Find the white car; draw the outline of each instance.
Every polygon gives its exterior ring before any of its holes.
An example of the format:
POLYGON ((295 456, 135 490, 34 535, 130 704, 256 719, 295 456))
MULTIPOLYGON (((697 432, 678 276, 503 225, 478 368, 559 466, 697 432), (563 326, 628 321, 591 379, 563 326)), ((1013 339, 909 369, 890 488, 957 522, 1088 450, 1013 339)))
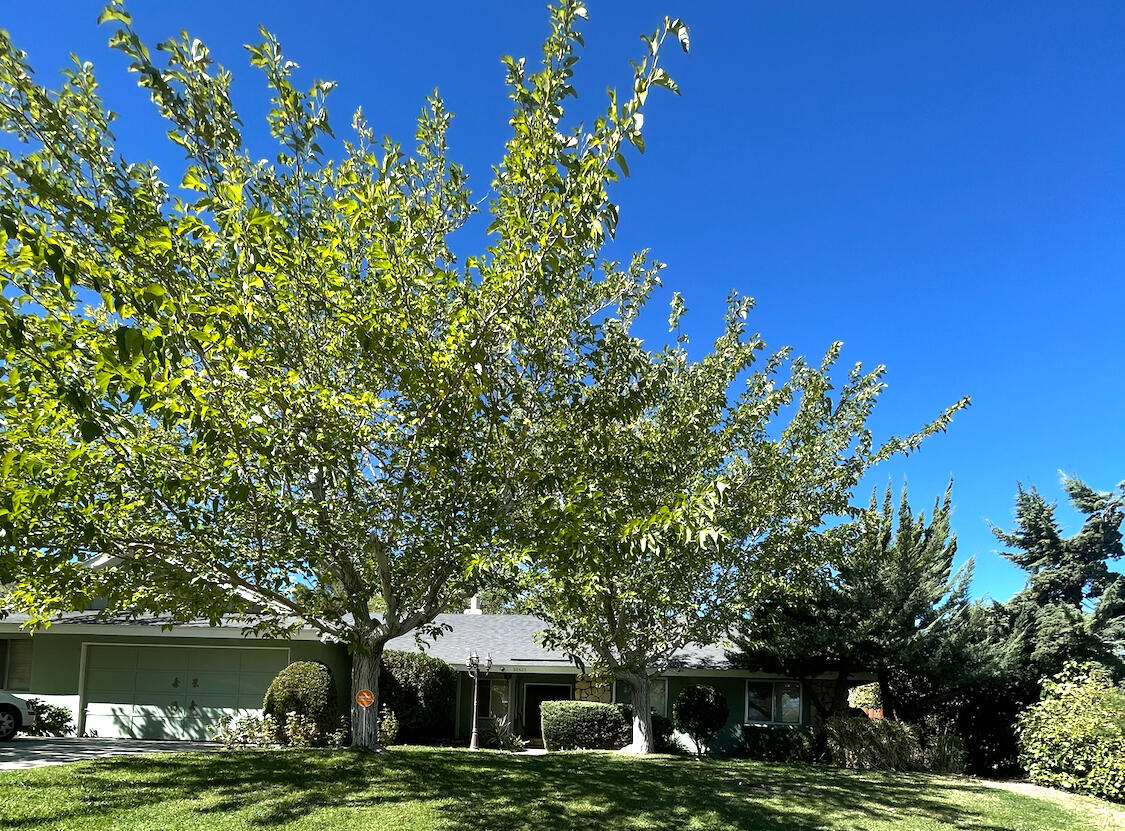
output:
POLYGON ((30 728, 35 722, 35 716, 28 707, 27 702, 23 699, 0 690, 0 741, 10 741, 18 731, 30 728))

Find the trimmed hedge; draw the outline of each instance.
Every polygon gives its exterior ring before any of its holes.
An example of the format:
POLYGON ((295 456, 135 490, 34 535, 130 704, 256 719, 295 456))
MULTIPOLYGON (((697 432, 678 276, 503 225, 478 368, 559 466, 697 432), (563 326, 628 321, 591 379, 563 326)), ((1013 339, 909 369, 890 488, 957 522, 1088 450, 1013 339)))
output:
POLYGON ((383 657, 380 678, 380 709, 385 705, 399 721, 399 741, 414 742, 426 740, 451 738, 453 731, 453 714, 456 693, 457 673, 452 666, 441 660, 422 653, 394 651, 385 651, 383 657))
POLYGON ((623 705, 605 704, 594 702, 560 700, 541 702, 541 718, 542 732, 545 748, 550 751, 585 749, 619 749, 629 744, 632 736, 631 711, 623 705))
POLYGON ((794 725, 780 725, 750 724, 741 726, 740 744, 734 752, 739 756, 753 760, 785 763, 813 761, 813 747, 811 731, 805 727, 794 725))
POLYGON ((284 744, 296 739, 300 744, 323 745, 338 725, 337 689, 330 668, 323 663, 306 661, 293 663, 281 670, 269 686, 263 702, 263 715, 272 717, 277 726, 280 739, 284 744), (286 728, 290 713, 299 716, 299 735, 289 736, 286 728))
POLYGON ((1071 665, 1062 674, 1045 682, 1042 700, 1026 709, 1018 718, 1020 760, 1031 780, 1038 784, 1083 793, 1110 800, 1125 802, 1125 687, 1115 686, 1107 669, 1097 665, 1071 665))

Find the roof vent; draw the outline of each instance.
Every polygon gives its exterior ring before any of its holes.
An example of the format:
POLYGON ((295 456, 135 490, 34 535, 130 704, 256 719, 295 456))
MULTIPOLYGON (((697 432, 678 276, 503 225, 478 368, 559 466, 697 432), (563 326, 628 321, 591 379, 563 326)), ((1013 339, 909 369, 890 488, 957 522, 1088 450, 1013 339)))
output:
POLYGON ((469 615, 479 615, 483 613, 480 602, 479 594, 471 597, 469 604, 469 608, 464 610, 464 614, 469 615))

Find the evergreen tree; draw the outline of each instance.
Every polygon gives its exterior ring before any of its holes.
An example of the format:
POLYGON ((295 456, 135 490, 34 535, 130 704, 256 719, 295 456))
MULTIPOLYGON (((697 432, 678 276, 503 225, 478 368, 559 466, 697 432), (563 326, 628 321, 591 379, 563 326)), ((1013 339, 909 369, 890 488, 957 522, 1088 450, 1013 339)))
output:
POLYGON ((971 562, 954 574, 955 539, 950 530, 951 486, 936 503, 928 524, 924 513, 914 515, 904 487, 896 516, 889 487, 881 508, 874 493, 868 511, 856 522, 821 536, 830 559, 811 575, 803 575, 806 585, 802 593, 770 597, 755 605, 738 640, 738 661, 751 668, 782 672, 805 680, 826 672, 838 673, 838 681, 829 699, 813 697, 813 706, 823 718, 845 709, 850 678, 860 671, 877 672, 885 711, 894 716, 904 707, 911 716, 920 708, 920 688, 908 690, 902 680, 919 674, 929 677, 957 662, 955 656, 970 617, 967 593, 972 571, 971 562))

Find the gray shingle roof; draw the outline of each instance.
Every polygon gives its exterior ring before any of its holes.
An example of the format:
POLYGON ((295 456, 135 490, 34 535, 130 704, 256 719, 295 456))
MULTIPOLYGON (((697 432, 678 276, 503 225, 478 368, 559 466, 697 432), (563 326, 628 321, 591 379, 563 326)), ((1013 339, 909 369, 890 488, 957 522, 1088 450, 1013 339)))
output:
MULTIPOLYGON (((530 615, 448 614, 438 616, 436 624, 452 627, 436 639, 424 641, 423 648, 426 653, 459 667, 464 667, 469 651, 476 651, 482 659, 490 653, 495 664, 569 666, 572 662, 565 653, 546 649, 537 643, 534 636, 545 628, 542 620, 530 615)), ((406 635, 390 641, 386 648, 407 651, 419 651, 413 635, 406 635)))
MULTIPOLYGON (((542 620, 532 615, 447 614, 438 616, 436 623, 448 628, 440 637, 422 640, 421 648, 412 633, 389 641, 387 648, 405 651, 423 651, 458 668, 464 668, 469 651, 475 651, 483 658, 490 653, 495 666, 512 666, 566 668, 576 666, 566 653, 543 648, 534 637, 546 627, 542 620)), ((161 627, 174 626, 177 631, 190 630, 199 634, 211 628, 207 620, 177 621, 165 616, 143 615, 137 616, 100 614, 88 611, 59 615, 49 631, 62 632, 69 625, 119 626, 124 636, 130 627, 154 635, 160 634, 161 627)), ((672 658, 671 669, 701 669, 720 670, 733 668, 722 645, 683 649, 672 658)), ((213 630, 214 636, 243 637, 244 621, 230 619, 222 621, 225 629, 213 630)), ((10 630, 27 621, 27 616, 14 613, 0 621, 0 629, 10 630)), ((306 629, 295 636, 302 639, 316 637, 312 629, 306 629)), ((176 631, 164 633, 174 638, 176 631)))

